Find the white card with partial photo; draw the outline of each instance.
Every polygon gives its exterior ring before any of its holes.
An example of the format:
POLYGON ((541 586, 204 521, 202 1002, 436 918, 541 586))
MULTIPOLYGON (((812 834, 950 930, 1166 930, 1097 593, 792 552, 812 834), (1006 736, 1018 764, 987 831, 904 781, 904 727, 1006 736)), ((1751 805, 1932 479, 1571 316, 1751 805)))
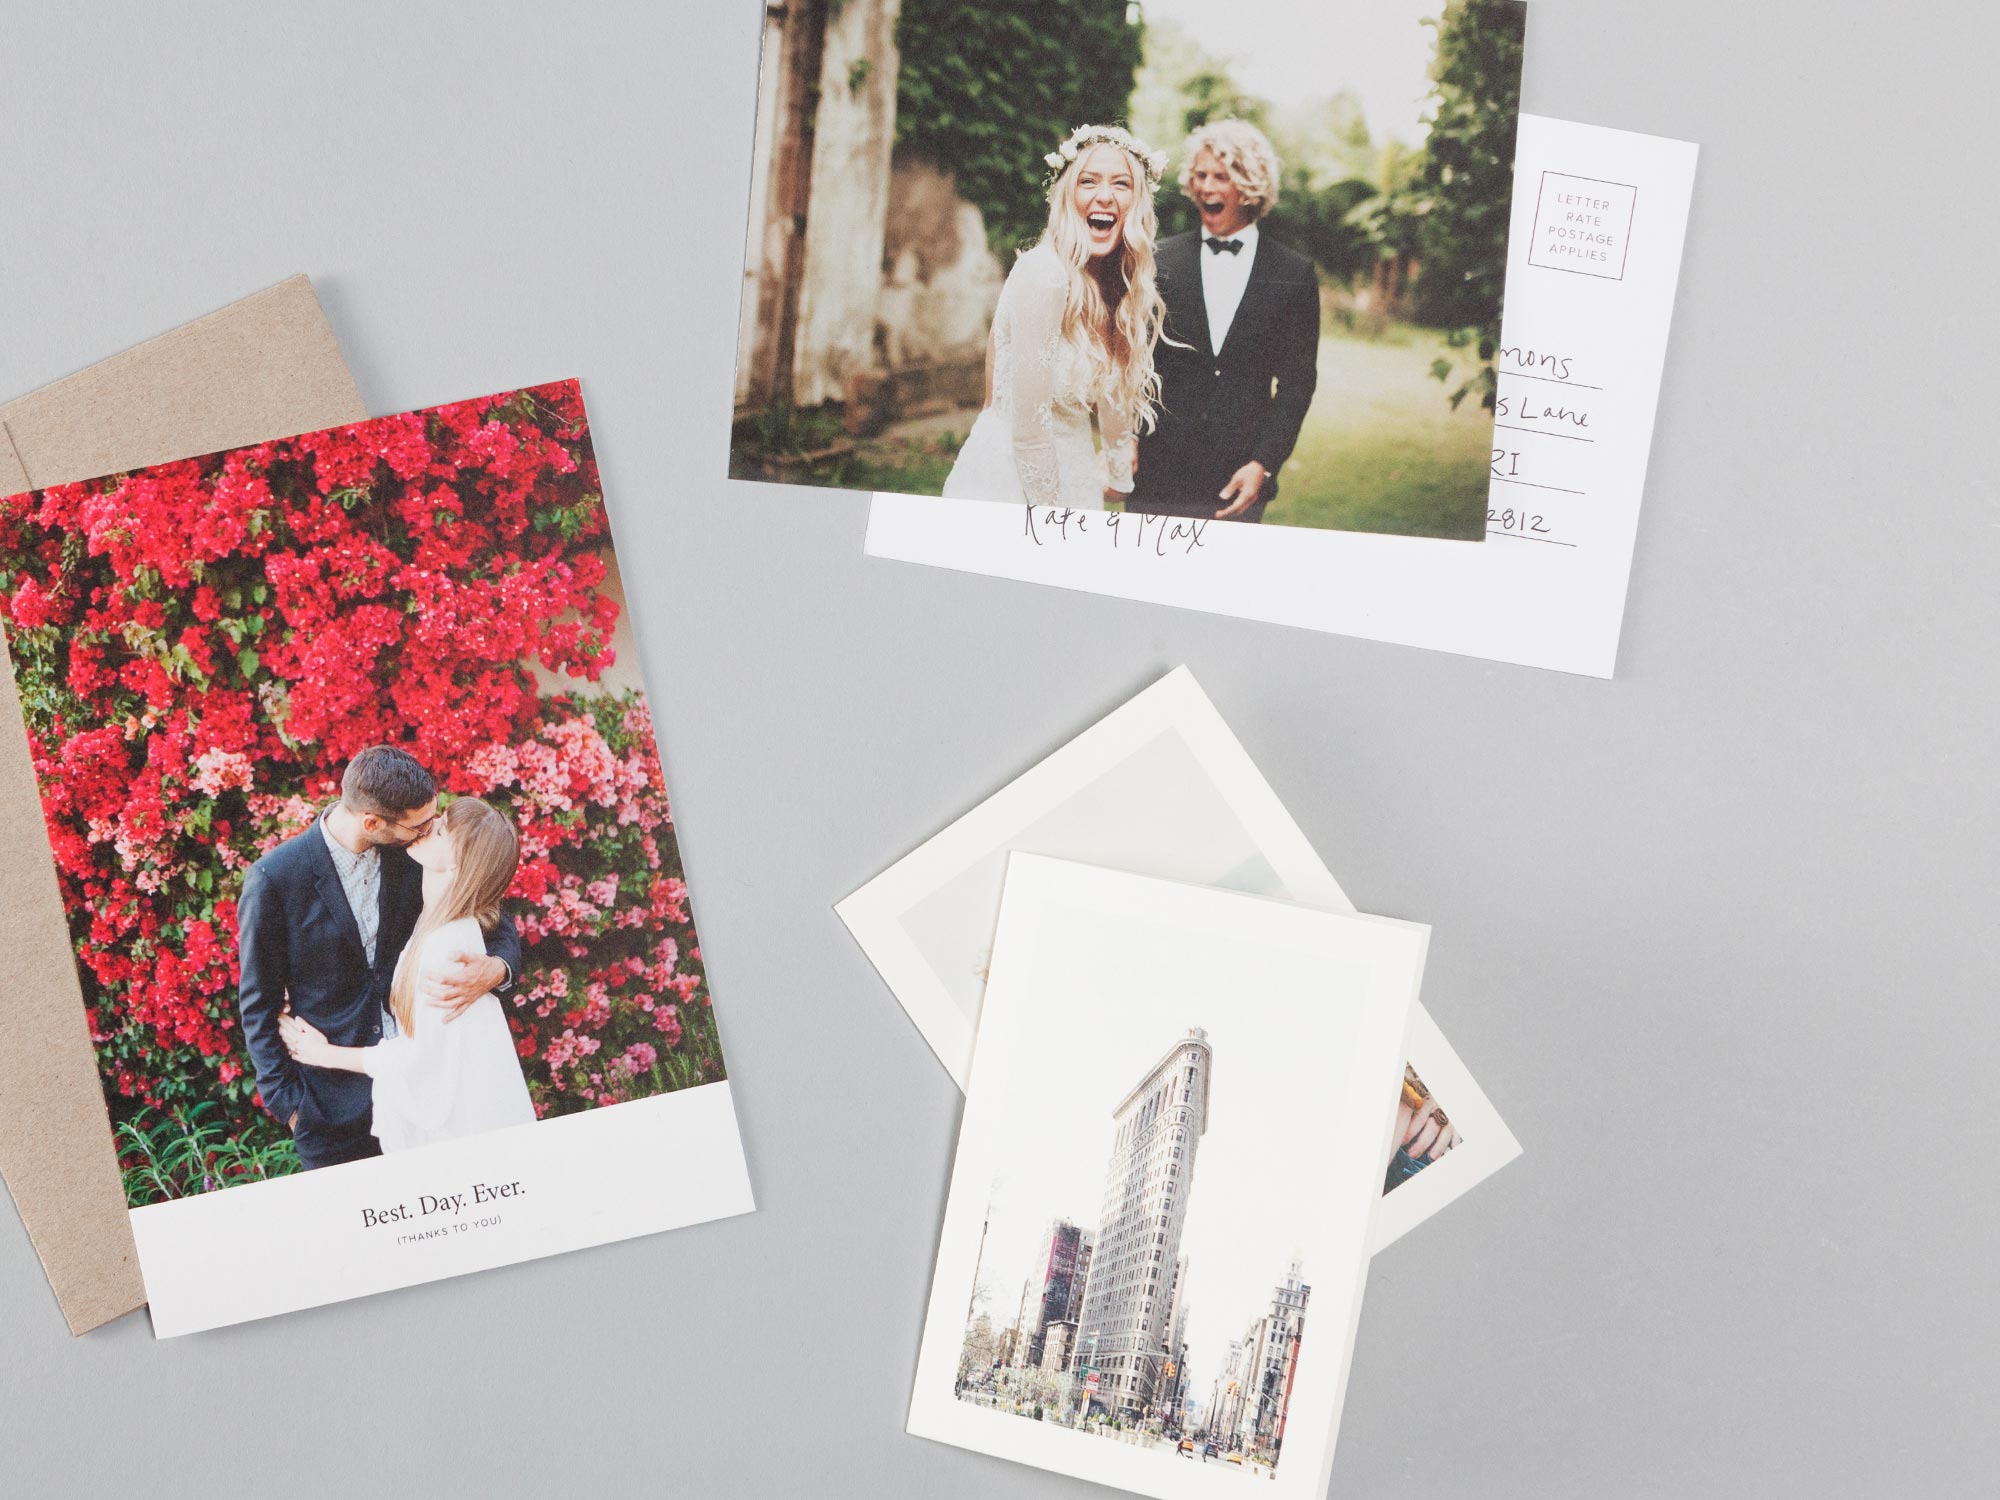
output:
POLYGON ((944 504, 911 495, 876 493, 864 545, 868 554, 1598 677, 1613 676, 1698 155, 1692 144, 1526 114, 1520 120, 1485 543, 991 504, 944 504))
POLYGON ((749 1212, 754 1205, 703 954, 579 383, 563 380, 0 498, 0 597, 20 724, 26 734, 105 1110, 105 1166, 118 1169, 155 1335, 177 1336, 749 1212))
POLYGON ((1110 489, 1127 509, 1163 518, 1211 516, 1222 504, 1270 526, 1480 540, 1495 424, 1482 345, 1498 340, 1529 6, 1519 0, 1232 0, 1099 0, 1053 9, 1042 0, 909 0, 901 5, 767 12, 753 140, 730 456, 732 478, 982 503, 1102 509, 1110 489))
MULTIPOLYGON (((1353 912, 1352 903, 1185 666, 1141 693, 839 903, 837 911, 918 1029, 962 1089, 969 1074, 1008 855, 1015 850, 1284 900, 1330 912, 1353 912)), ((1418 1004, 1411 1011, 1403 1101, 1408 1135, 1387 1152, 1371 1247, 1386 1246, 1521 1154, 1519 1144, 1428 1013, 1418 1004)))
POLYGON ((1246 1478, 1263 1479, 1279 1497, 1325 1495, 1367 1268, 1371 1213, 1408 1013, 1420 984, 1429 929, 1016 853, 1011 859, 909 1414, 911 1433, 1166 1500, 1235 1492, 1246 1478))

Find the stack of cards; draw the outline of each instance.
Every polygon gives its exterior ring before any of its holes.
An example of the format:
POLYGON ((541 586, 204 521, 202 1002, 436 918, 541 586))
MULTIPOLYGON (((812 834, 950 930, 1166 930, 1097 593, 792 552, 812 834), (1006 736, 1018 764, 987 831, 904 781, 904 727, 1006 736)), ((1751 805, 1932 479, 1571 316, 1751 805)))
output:
POLYGON ((1417 1000, 1428 929, 1358 914, 1185 667, 1154 685, 842 902, 838 912, 968 1097, 908 1423, 912 1432, 1162 1497, 1196 1492, 1202 1466, 1246 1467, 1301 1495, 1325 1493, 1367 1257, 1517 1156, 1520 1147, 1417 1000))

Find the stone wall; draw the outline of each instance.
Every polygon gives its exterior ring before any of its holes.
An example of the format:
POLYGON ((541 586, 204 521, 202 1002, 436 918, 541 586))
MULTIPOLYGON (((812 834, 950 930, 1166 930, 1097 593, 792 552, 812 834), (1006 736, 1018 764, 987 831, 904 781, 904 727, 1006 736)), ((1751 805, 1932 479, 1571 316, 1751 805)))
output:
POLYGON ((894 39, 901 0, 771 0, 767 7, 752 174, 735 397, 739 409, 759 409, 774 399, 788 255, 797 271, 797 310, 790 363, 794 406, 848 405, 851 430, 864 431, 915 411, 979 403, 987 338, 1005 269, 988 247, 980 210, 957 196, 950 173, 924 161, 892 160, 899 60, 894 39), (803 176, 804 155, 786 156, 786 140, 799 141, 799 110, 812 102, 794 69, 817 81, 803 241, 798 241, 793 195, 803 176), (801 65, 821 24, 825 26, 816 69, 801 65))
POLYGON ((901 0, 846 0, 829 13, 814 142, 811 202, 807 220, 805 274, 801 288, 794 400, 802 408, 844 398, 848 375, 873 367, 886 224, 889 214, 898 60, 894 34, 901 0))
POLYGON ((983 362, 990 323, 1003 279, 1001 263, 988 247, 980 209, 957 196, 951 175, 925 161, 898 161, 891 176, 879 318, 882 361, 891 371, 916 363, 983 362))
POLYGON ((735 404, 761 404, 767 392, 773 355, 775 294, 783 274, 783 258, 788 235, 783 207, 774 199, 779 187, 775 179, 778 132, 787 107, 787 92, 793 82, 787 69, 784 7, 770 4, 766 9, 759 73, 758 107, 754 132, 748 219, 739 318, 739 344, 735 388, 735 404))

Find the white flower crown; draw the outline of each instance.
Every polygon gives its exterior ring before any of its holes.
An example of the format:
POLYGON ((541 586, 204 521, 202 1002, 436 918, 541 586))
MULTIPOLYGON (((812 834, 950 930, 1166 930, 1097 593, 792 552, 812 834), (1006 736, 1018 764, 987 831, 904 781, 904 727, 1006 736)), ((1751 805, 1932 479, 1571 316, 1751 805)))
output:
POLYGON ((1162 182, 1167 162, 1166 153, 1154 151, 1128 131, 1119 126, 1083 125, 1072 132, 1056 151, 1045 154, 1044 161, 1050 170, 1043 186, 1050 190, 1064 170, 1091 147, 1100 144, 1109 144, 1126 151, 1142 164, 1146 174, 1149 191, 1157 191, 1162 182))

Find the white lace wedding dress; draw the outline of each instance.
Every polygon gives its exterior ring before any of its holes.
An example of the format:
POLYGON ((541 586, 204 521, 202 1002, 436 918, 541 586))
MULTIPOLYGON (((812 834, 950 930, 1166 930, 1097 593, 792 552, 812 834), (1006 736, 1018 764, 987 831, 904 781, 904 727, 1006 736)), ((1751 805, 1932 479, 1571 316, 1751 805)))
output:
POLYGON ((980 412, 944 486, 945 497, 1102 510, 1105 490, 1131 492, 1134 443, 1129 414, 1112 411, 1108 402, 1094 402, 1102 454, 1092 433, 1093 398, 1086 387, 1090 363, 1060 330, 1068 274, 1051 246, 1040 244, 1019 257, 1000 294, 991 333, 988 405, 980 412))
MULTIPOLYGON (((373 1080, 373 1130, 385 1154, 534 1121, 536 1117, 501 1000, 489 991, 451 1021, 419 999, 415 1034, 391 1037, 364 1051, 365 1070, 373 1080)), ((441 971, 454 957, 483 957, 485 944, 477 921, 469 916, 447 923, 427 936, 420 954, 403 953, 398 966, 415 962, 419 978, 441 971)))

